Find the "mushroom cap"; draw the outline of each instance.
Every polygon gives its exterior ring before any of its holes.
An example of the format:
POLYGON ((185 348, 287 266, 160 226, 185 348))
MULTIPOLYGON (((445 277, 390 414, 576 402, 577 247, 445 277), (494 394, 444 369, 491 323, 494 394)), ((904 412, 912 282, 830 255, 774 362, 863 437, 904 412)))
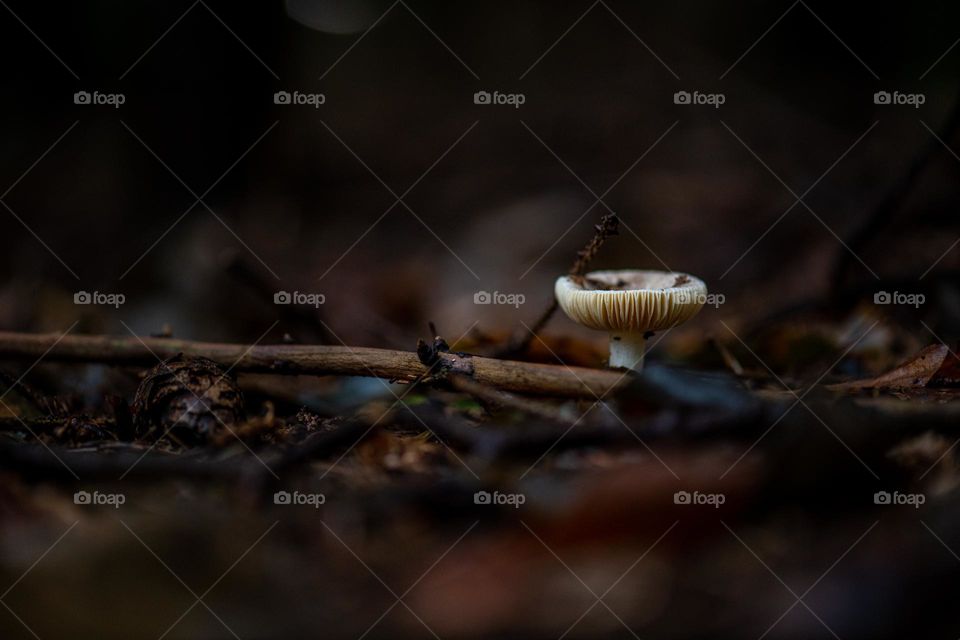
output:
POLYGON ((591 328, 611 332, 640 332, 664 330, 682 323, 694 316, 704 304, 708 288, 703 281, 686 273, 645 270, 592 271, 581 278, 566 276, 558 278, 555 285, 555 293, 558 303, 568 317, 578 323, 591 328), (599 282, 611 289, 591 288, 590 281, 599 282))

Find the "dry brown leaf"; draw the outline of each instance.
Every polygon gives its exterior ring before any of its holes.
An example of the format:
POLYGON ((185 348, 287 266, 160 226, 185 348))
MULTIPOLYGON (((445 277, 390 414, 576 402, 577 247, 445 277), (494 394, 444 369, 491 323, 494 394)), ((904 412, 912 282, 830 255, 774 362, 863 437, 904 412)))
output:
POLYGON ((951 352, 945 359, 943 363, 928 383, 932 386, 943 387, 955 387, 960 386, 960 360, 954 352, 951 352))
POLYGON ((886 373, 875 378, 828 385, 828 389, 845 391, 867 389, 891 389, 915 387, 925 387, 937 373, 943 365, 949 353, 948 346, 941 344, 935 344, 925 348, 912 358, 886 373))

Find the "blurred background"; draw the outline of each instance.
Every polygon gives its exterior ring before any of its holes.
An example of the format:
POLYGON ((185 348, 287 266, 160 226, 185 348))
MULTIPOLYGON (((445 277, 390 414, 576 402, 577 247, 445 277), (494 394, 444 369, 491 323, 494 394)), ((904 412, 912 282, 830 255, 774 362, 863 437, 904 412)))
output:
MULTIPOLYGON (((881 354, 838 363, 845 376, 876 375, 924 345, 960 339, 959 46, 957 3, 699 2, 452 2, 337 0, 40 3, 3 0, 0 15, 4 76, 0 191, 0 331, 172 335, 218 342, 297 342, 413 349, 431 321, 448 341, 464 336, 476 353, 493 353, 541 312, 603 213, 617 212, 622 226, 591 267, 665 269, 695 274, 724 299, 656 345, 651 358, 721 370, 724 360, 707 338, 726 340, 741 358, 750 356, 730 333, 742 334, 778 372, 812 380, 872 321, 881 324, 852 354, 871 346, 881 354), (883 307, 871 304, 881 290, 925 295, 930 305, 883 307), (276 292, 323 294, 321 306, 275 305, 276 292), (122 306, 74 304, 77 292, 123 294, 122 306), (474 303, 482 291, 522 296, 522 305, 474 303), (809 335, 829 335, 829 350, 809 345, 809 335)), ((668 442, 662 466, 643 449, 562 455, 522 488, 539 509, 519 526, 514 513, 475 521, 452 470, 465 472, 444 445, 383 437, 365 445, 333 483, 346 497, 319 517, 307 508, 280 520, 219 487, 209 490, 188 482, 125 489, 134 510, 83 520, 60 547, 49 547, 79 517, 54 487, 11 482, 2 489, 2 637, 295 637, 325 632, 334 637, 552 637, 703 637, 878 637, 928 625, 946 638, 960 633, 943 609, 960 541, 960 521, 947 515, 929 525, 881 526, 834 495, 841 478, 872 494, 855 460, 808 415, 777 430, 821 435, 775 477, 789 488, 772 496, 750 456, 732 475, 719 476, 752 441, 693 450, 668 442), (678 475, 690 486, 714 486, 761 510, 676 518, 669 499, 678 475), (820 455, 844 469, 827 483, 813 477, 820 455), (822 572, 862 540, 867 540, 828 580, 822 572), (210 613, 202 603, 176 618, 210 587, 210 613), (796 602, 812 583, 811 610, 796 602), (941 595, 921 602, 921 587, 941 595)), ((558 314, 542 332, 566 361, 600 366, 607 340, 558 314)), ((107 390, 131 395, 137 380, 110 378, 105 369, 41 369, 36 372, 95 402, 107 390)), ((344 406, 371 396, 368 387, 345 387, 311 408, 344 406)), ((788 459, 799 445, 788 437, 774 450, 788 459)), ((871 424, 862 414, 828 423, 871 424)))
MULTIPOLYGON (((607 246, 596 267, 670 268, 699 275, 735 309, 764 313, 841 285, 920 277, 938 258, 937 271, 956 269, 957 157, 934 139, 956 99, 955 6, 928 2, 915 9, 858 5, 681 2, 676 4, 412 3, 302 1, 262 3, 76 3, 53 10, 43 4, 10 2, 2 22, 6 69, 4 181, 2 319, 4 329, 61 330, 79 316, 78 331, 124 332, 120 319, 142 334, 169 324, 180 337, 252 341, 271 325, 277 310, 262 289, 322 292, 325 322, 348 344, 409 348, 431 318, 445 334, 460 335, 477 319, 481 328, 510 330, 531 321, 607 206, 622 217, 621 238, 607 246), (843 248, 931 143, 936 148, 901 207, 851 254, 843 248), (72 306, 73 291, 124 292, 123 309, 72 306), (476 291, 521 293, 527 307, 474 306, 476 291), (474 104, 477 91, 523 94, 522 106, 474 104), (677 91, 723 94, 720 107, 674 103, 677 91), (73 103, 77 91, 123 94, 122 106, 73 103), (874 104, 876 91, 924 95, 919 106, 874 104), (277 91, 322 94, 323 105, 274 104, 277 91), (834 267, 845 255, 849 261, 839 283, 834 267)), ((553 326, 579 331, 564 319, 553 326)))

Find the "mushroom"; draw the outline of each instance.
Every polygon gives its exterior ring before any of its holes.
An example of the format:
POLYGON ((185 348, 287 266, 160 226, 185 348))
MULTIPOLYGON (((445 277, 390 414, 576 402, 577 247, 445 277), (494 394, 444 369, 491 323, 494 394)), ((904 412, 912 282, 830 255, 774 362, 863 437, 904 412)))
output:
POLYGON ((646 339, 654 332, 677 326, 694 316, 704 304, 707 292, 705 282, 685 273, 644 270, 593 271, 583 276, 561 276, 555 283, 555 294, 559 305, 568 317, 579 324, 595 329, 607 331, 610 336, 610 367, 631 369, 638 372, 642 369, 646 339))

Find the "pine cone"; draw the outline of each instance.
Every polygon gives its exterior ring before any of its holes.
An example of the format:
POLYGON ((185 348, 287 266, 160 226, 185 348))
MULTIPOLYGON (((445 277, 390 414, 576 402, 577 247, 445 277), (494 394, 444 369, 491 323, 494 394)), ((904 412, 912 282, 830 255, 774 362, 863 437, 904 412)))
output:
POLYGON ((227 428, 231 429, 244 419, 243 398, 235 379, 220 365, 204 357, 188 358, 178 354, 147 372, 136 393, 132 409, 137 436, 141 438, 158 438, 168 433, 175 439, 186 444, 202 444, 227 428))

